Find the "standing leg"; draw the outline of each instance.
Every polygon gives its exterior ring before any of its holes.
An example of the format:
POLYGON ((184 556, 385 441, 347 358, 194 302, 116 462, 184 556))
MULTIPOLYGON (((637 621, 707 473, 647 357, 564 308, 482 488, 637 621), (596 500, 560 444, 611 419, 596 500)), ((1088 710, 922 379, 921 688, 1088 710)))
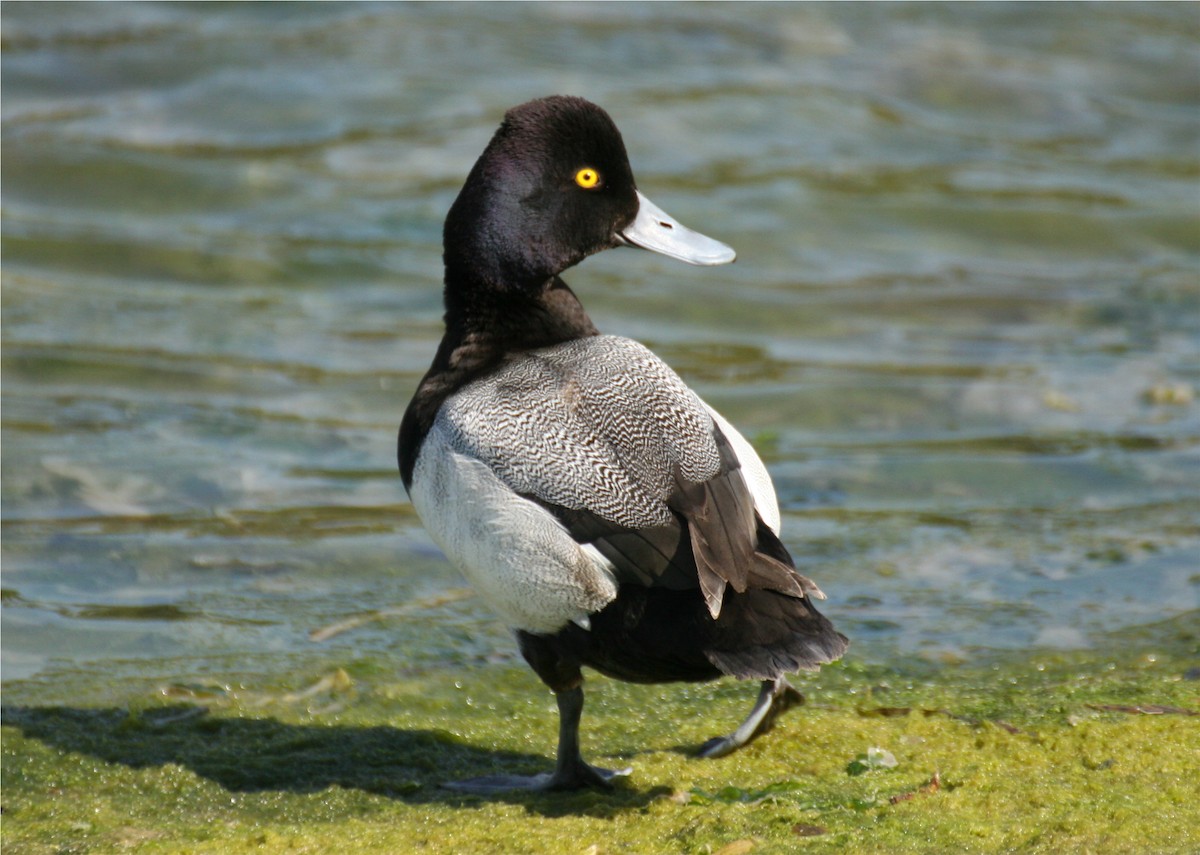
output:
POLYGON ((443 785, 449 788, 472 793, 487 794, 515 790, 570 790, 588 787, 611 789, 613 778, 630 774, 631 768, 614 771, 591 766, 583 760, 580 749, 579 728, 584 702, 582 685, 583 679, 580 664, 553 636, 544 636, 518 631, 517 636, 522 654, 536 673, 555 693, 560 719, 556 771, 530 776, 504 775, 486 776, 443 785))
POLYGON ((579 741, 579 725, 584 702, 582 685, 556 694, 560 718, 560 722, 556 769, 545 788, 551 790, 565 790, 580 789, 588 786, 611 790, 613 778, 629 775, 632 771, 631 767, 618 770, 608 770, 589 765, 582 758, 579 741))

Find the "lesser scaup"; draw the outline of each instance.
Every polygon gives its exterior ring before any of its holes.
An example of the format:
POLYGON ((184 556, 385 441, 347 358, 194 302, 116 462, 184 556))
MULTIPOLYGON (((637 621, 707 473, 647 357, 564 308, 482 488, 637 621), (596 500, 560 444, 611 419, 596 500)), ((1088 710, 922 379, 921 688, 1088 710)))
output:
POLYGON ((801 699, 784 675, 834 661, 848 642, 812 605, 820 590, 798 571, 778 535, 780 516, 768 471, 746 440, 647 348, 626 338, 600 334, 560 273, 595 252, 624 245, 646 248, 697 265, 733 262, 731 248, 681 226, 638 192, 619 131, 605 111, 581 98, 554 96, 512 108, 466 179, 444 225, 445 335, 403 418, 397 455, 404 484, 429 533, 488 603, 515 629, 521 653, 556 696, 561 717, 557 761, 553 774, 478 778, 452 786, 478 792, 517 788, 609 787, 616 772, 589 766, 580 755, 578 729, 583 703, 581 665, 632 682, 699 681, 726 676, 763 681, 752 715, 733 733, 710 741, 698 753, 709 758, 729 753, 769 729, 777 713, 801 699))

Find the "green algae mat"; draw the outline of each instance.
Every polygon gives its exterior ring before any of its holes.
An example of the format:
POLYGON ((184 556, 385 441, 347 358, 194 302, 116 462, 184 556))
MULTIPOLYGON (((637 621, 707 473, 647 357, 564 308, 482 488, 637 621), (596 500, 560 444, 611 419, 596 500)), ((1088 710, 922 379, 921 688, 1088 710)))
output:
POLYGON ((988 662, 873 665, 853 659, 796 681, 808 700, 749 748, 722 760, 700 761, 689 755, 704 740, 741 720, 755 687, 728 681, 708 685, 632 686, 593 676, 584 721, 585 754, 596 763, 633 765, 634 772, 611 793, 521 794, 484 798, 447 791, 440 782, 500 771, 529 772, 549 769, 556 725, 554 702, 532 675, 512 661, 396 674, 380 660, 322 661, 310 672, 299 666, 278 686, 246 681, 108 687, 102 694, 81 684, 79 698, 107 697, 107 703, 62 703, 64 686, 11 684, 3 712, 3 848, 6 853, 163 852, 473 852, 520 853, 1020 852, 1189 853, 1200 849, 1200 615, 1189 615, 1109 639, 1107 655, 1035 653, 988 662))

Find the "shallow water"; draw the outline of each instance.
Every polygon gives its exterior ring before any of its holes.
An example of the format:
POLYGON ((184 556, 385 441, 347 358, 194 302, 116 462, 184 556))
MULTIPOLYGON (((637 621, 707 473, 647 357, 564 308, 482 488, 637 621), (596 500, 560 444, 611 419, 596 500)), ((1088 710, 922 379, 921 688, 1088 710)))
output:
POLYGON ((358 656, 412 669, 513 654, 513 643, 444 562, 408 506, 394 466, 395 426, 440 337, 440 225, 446 209, 506 107, 548 92, 579 93, 604 105, 622 128, 641 190, 682 221, 735 246, 738 264, 705 271, 627 249, 594 257, 566 275, 602 329, 644 340, 753 440, 770 466, 783 503, 785 542, 830 596, 827 608, 863 657, 970 658, 992 648, 1104 646, 1107 632, 1196 609, 1200 598, 1200 72, 1200 12, 1195 5, 291 5, 3 4, 3 678, 136 677, 183 683, 358 656), (308 633, 356 615, 406 608, 317 644, 308 633))

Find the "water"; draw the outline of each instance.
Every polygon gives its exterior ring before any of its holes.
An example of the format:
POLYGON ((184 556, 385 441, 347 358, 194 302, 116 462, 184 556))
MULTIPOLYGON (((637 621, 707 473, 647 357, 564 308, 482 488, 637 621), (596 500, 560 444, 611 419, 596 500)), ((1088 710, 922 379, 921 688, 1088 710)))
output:
POLYGON ((460 184, 507 107, 552 91, 580 94, 605 105, 623 130, 641 190, 683 222, 735 246, 738 264, 705 271, 627 249, 597 256, 566 275, 602 329, 646 341, 755 442, 777 479, 787 544, 831 597, 827 609, 864 657, 969 658, 992 648, 1104 646, 1107 632, 1195 610, 1200 598, 1200 72, 1200 12, 1194 4, 1029 5, 89 5, 3 4, 3 672, 10 689, 202 682, 360 658, 402 671, 512 656, 514 644, 444 562, 408 506, 394 467, 395 426, 440 337, 440 223, 460 184), (367 612, 405 608, 318 643, 309 632, 367 612))

